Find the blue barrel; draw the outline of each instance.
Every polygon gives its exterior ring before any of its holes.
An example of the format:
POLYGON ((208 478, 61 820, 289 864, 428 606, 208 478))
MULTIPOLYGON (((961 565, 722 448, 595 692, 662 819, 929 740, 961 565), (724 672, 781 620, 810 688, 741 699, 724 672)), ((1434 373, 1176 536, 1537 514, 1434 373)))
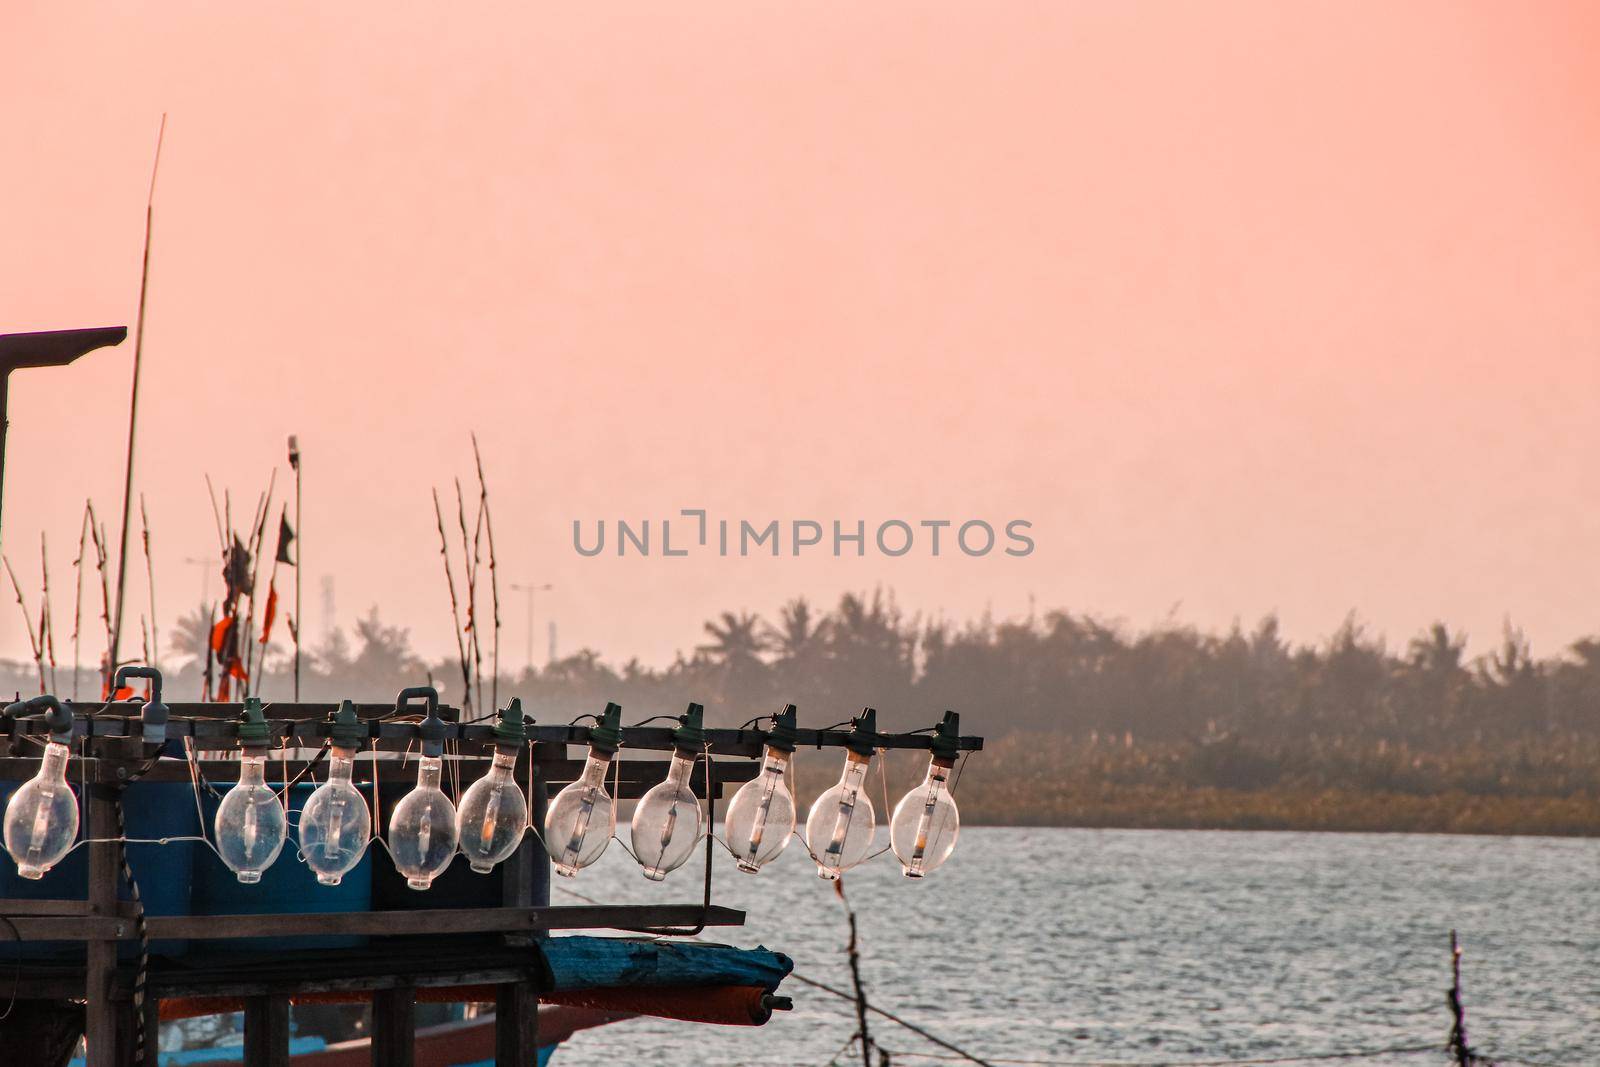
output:
MULTIPOLYGON (((245 884, 208 848, 195 858, 191 906, 193 915, 256 914, 308 914, 365 912, 371 909, 373 852, 383 847, 374 842, 357 865, 335 886, 324 886, 298 856, 298 825, 300 812, 317 785, 304 782, 291 788, 288 838, 279 857, 256 884, 245 884)), ((361 935, 327 936, 194 942, 195 948, 211 951, 273 951, 283 949, 338 949, 364 946, 369 940, 361 935)), ((207 796, 205 806, 209 832, 219 801, 207 796)), ((370 785, 357 785, 361 792, 370 800, 370 785)))
MULTIPOLYGON (((136 880, 147 916, 185 916, 190 914, 190 888, 198 849, 212 857, 210 850, 196 841, 172 841, 166 844, 129 844, 126 849, 128 862, 136 880)), ((131 839, 157 839, 199 835, 199 823, 191 784, 187 783, 134 782, 122 794, 126 836, 131 839)), ((25 900, 56 899, 85 900, 87 895, 88 847, 80 844, 40 880, 23 879, 8 855, 0 855, 0 896, 25 900)), ((0 950, 0 961, 13 952, 26 959, 79 959, 85 954, 82 942, 30 942, 0 950)), ((151 942, 151 953, 177 957, 188 950, 188 940, 170 939, 151 942)), ((23 782, 0 782, 0 802, 7 803, 23 782)), ((138 954, 137 942, 119 944, 119 957, 132 958, 138 954)), ((131 900, 131 890, 119 876, 119 900, 131 900)), ((82 818, 80 797, 80 837, 87 824, 82 818)))

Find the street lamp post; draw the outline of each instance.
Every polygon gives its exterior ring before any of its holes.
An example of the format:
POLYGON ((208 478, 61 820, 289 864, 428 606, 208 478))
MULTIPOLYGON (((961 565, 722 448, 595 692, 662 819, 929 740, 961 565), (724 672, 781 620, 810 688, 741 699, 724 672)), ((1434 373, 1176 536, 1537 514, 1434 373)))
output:
POLYGON ((531 671, 533 667, 534 653, 534 627, 535 615, 534 608, 536 592, 547 592, 553 590, 553 585, 548 583, 540 585, 512 583, 511 590, 525 592, 527 596, 527 622, 526 655, 527 670, 531 671))

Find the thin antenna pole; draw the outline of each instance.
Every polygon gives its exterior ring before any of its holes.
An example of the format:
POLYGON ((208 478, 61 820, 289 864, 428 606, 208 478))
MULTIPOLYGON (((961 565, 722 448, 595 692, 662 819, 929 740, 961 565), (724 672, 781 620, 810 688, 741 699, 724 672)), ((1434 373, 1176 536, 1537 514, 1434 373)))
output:
POLYGON ((41 596, 40 637, 41 652, 47 655, 49 666, 50 692, 58 692, 57 677, 57 665, 54 641, 54 630, 53 609, 51 597, 46 536, 45 531, 40 532, 42 583, 41 596))
POLYGON ((142 533, 142 542, 147 564, 147 582, 149 598, 149 650, 146 658, 151 666, 159 668, 159 644, 156 614, 156 605, 150 528, 144 494, 140 492, 140 502, 142 533))
POLYGON ((75 596, 74 619, 72 636, 73 650, 73 700, 77 701, 79 694, 80 646, 83 588, 82 565, 88 544, 89 526, 92 515, 92 506, 86 500, 86 507, 80 530, 80 543, 77 557, 74 562, 75 578, 75 596))
POLYGON ((295 605, 293 622, 290 628, 294 647, 293 656, 293 695, 297 703, 300 699, 301 663, 301 644, 300 631, 303 624, 301 601, 301 576, 303 568, 303 520, 301 508, 302 476, 302 460, 296 435, 291 435, 288 440, 289 460, 295 475, 295 520, 294 533, 296 544, 296 551, 294 555, 295 587, 295 605))
POLYGON ((116 599, 116 612, 108 652, 108 668, 114 673, 118 664, 118 651, 124 611, 127 564, 140 375, 142 364, 142 341, 147 295, 151 238, 153 226, 153 199, 166 118, 163 112, 160 126, 147 202, 146 224, 130 403, 130 411, 116 599))

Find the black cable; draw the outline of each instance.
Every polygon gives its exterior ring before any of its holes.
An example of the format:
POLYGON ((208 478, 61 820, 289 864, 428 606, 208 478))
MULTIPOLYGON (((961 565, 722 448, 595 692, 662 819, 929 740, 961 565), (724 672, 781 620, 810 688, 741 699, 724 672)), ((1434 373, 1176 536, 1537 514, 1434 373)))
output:
POLYGON ((635 728, 643 726, 651 722, 662 720, 680 721, 677 715, 665 714, 652 716, 633 724, 628 728, 635 728))
POLYGON ((20 978, 22 963, 22 940, 19 932, 10 918, 0 915, 0 922, 4 923, 17 947, 17 951, 14 959, 13 974, 11 989, 5 1010, 0 1013, 0 1022, 8 1018, 14 1008, 17 1001, 20 989, 20 978))

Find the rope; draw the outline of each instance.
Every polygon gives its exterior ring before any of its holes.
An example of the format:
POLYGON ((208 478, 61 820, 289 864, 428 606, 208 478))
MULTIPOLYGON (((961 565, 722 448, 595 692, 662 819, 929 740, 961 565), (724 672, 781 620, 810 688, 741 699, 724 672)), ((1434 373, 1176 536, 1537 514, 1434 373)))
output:
MULTIPOLYGON (((144 1009, 146 983, 149 960, 149 938, 141 894, 128 859, 126 846, 117 843, 117 855, 123 880, 128 884, 133 905, 133 918, 139 946, 139 952, 133 989, 134 1041, 134 1064, 144 1064, 147 1037, 144 1009)), ((118 788, 115 795, 114 806, 118 838, 126 838, 122 788, 118 788)))
MULTIPOLYGON (((1253 1065, 1276 1065, 1338 1060, 1368 1059, 1398 1055, 1411 1055, 1438 1051, 1440 1046, 1429 1044, 1375 1049, 1306 1054, 1280 1057, 1200 1060, 1106 1061, 1005 1058, 991 1059, 986 1062, 998 1065, 1024 1065, 1028 1067, 1249 1067, 1253 1065)), ((970 1056, 900 1050, 886 1050, 891 1056, 943 1060, 970 1060, 970 1056)))

